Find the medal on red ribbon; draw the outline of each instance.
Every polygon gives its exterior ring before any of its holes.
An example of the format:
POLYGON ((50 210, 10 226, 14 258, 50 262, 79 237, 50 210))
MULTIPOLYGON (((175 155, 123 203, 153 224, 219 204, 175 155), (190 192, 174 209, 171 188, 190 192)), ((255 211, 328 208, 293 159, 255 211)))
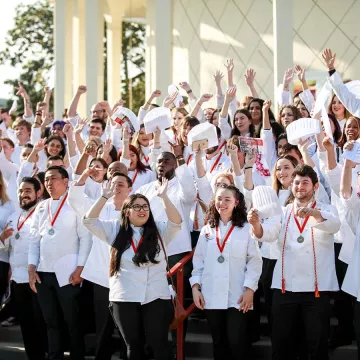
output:
POLYGON ((51 200, 48 201, 48 213, 51 225, 51 227, 48 232, 48 234, 52 236, 53 235, 55 234, 55 230, 53 228, 54 225, 60 213, 60 212, 66 201, 68 196, 68 194, 67 192, 60 204, 55 214, 54 218, 52 218, 52 216, 50 206, 50 202, 51 200))
POLYGON ((34 207, 20 224, 20 220, 21 214, 19 215, 17 223, 17 231, 18 231, 15 236, 15 240, 16 238, 17 240, 20 238, 20 234, 19 233, 21 229, 25 223, 31 216, 34 213, 35 209, 34 207))
POLYGON ((217 259, 219 263, 224 263, 225 259, 223 255, 222 254, 223 251, 227 241, 231 234, 235 226, 233 225, 232 225, 226 234, 224 240, 222 244, 220 244, 219 228, 217 226, 216 229, 216 242, 219 250, 221 254, 217 259))

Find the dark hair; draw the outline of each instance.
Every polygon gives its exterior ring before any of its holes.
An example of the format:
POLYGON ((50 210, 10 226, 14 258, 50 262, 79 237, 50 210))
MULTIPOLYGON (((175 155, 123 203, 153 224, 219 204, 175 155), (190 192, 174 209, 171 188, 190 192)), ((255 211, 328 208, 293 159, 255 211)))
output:
POLYGON ((273 136, 276 138, 274 139, 278 139, 279 136, 284 133, 284 128, 280 123, 276 122, 270 122, 270 127, 271 125, 273 136))
POLYGON ((24 143, 23 149, 30 148, 28 149, 33 149, 34 147, 34 145, 30 143, 26 143, 25 145, 24 143))
POLYGON ((276 176, 277 166, 278 161, 284 159, 285 159, 291 162, 294 168, 296 168, 299 164, 297 159, 290 155, 283 155, 278 158, 273 169, 273 174, 272 187, 279 196, 279 192, 282 187, 281 183, 279 181, 276 176))
POLYGON ((63 158, 61 156, 55 155, 57 156, 51 156, 47 158, 46 164, 46 168, 49 167, 49 162, 52 161, 56 161, 60 160, 63 161, 63 158))
POLYGON ((38 178, 40 182, 43 186, 43 194, 42 198, 45 199, 51 198, 45 186, 45 173, 43 172, 38 172, 37 174, 32 177, 37 178, 38 178))
MULTIPOLYGON (((51 135, 46 139, 45 144, 46 145, 47 145, 53 140, 59 141, 62 147, 62 149, 59 153, 59 156, 63 158, 64 158, 66 153, 66 148, 63 139, 59 136, 55 135, 51 135)), ((50 155, 48 151, 46 146, 45 146, 44 151, 47 157, 51 156, 50 155)))
POLYGON ((111 179, 112 179, 117 176, 120 176, 125 178, 127 182, 129 188, 131 188, 133 184, 131 179, 130 178, 130 177, 125 174, 121 172, 116 172, 112 175, 111 179))
MULTIPOLYGON (((109 157, 110 156, 112 161, 111 162, 117 161, 117 156, 118 156, 116 148, 113 145, 109 153, 109 157)), ((98 154, 100 150, 104 149, 103 148, 103 144, 100 144, 97 149, 96 152, 96 157, 97 157, 101 156, 98 154)))
POLYGON ((355 120, 357 122, 359 130, 358 131, 358 136, 359 138, 360 130, 360 119, 356 117, 352 116, 348 118, 345 123, 344 126, 341 139, 340 138, 339 144, 338 146, 342 148, 348 140, 347 141, 346 131, 346 127, 348 122, 350 121, 354 121, 355 120))
MULTIPOLYGON (((150 208, 150 204, 148 200, 144 195, 138 194, 132 194, 124 201, 121 212, 120 219, 120 229, 112 245, 110 264, 110 276, 114 275, 119 271, 122 254, 131 246, 131 241, 133 234, 133 230, 129 222, 128 211, 132 206, 136 199, 144 199, 150 208)), ((140 264, 144 264, 150 262, 154 264, 159 263, 155 259, 156 255, 159 253, 160 249, 158 241, 158 231, 151 210, 149 210, 149 217, 147 221, 143 226, 143 235, 142 233, 143 240, 139 247, 137 252, 132 259, 135 265, 140 266, 140 264)))
MULTIPOLYGON (((265 101, 259 98, 253 98, 250 102, 247 107, 248 108, 246 109, 250 111, 250 107, 252 103, 256 102, 260 104, 261 111, 260 112, 261 116, 260 125, 257 131, 255 131, 254 137, 260 137, 260 135, 262 127, 262 109, 264 102, 265 101)), ((269 120, 271 121, 275 121, 275 118, 273 113, 271 109, 268 110, 269 120)))
POLYGON ((102 125, 102 130, 104 131, 106 127, 106 125, 105 121, 99 118, 95 118, 91 120, 90 123, 90 124, 93 123, 98 123, 102 125))
POLYGON ((63 179, 66 178, 64 179, 69 179, 69 176, 67 170, 60 166, 57 166, 53 165, 55 166, 50 166, 50 167, 46 169, 45 174, 46 176, 46 173, 52 170, 58 170, 58 171, 63 179))
POLYGON ((299 157, 301 159, 302 159, 302 155, 299 149, 296 145, 293 145, 289 143, 282 147, 282 152, 281 156, 288 155, 293 149, 299 157))
POLYGON ((218 139, 221 138, 222 133, 221 135, 221 129, 217 126, 215 126, 216 128, 217 137, 218 139))
POLYGON ((7 113, 8 114, 10 110, 9 108, 0 108, 0 113, 2 114, 7 113))
POLYGON ((234 115, 233 122, 233 127, 231 133, 231 137, 235 135, 240 136, 241 136, 240 132, 235 125, 235 118, 238 113, 244 114, 250 121, 249 129, 250 137, 254 137, 255 132, 255 128, 252 122, 252 120, 251 113, 246 109, 237 109, 234 115))
POLYGON ((339 145, 342 135, 342 133, 340 125, 338 121, 334 115, 330 114, 328 114, 328 117, 329 119, 333 124, 335 128, 333 135, 334 143, 339 145))
MULTIPOLYGON (((336 118, 335 115, 332 110, 332 102, 333 102, 335 97, 337 97, 336 93, 335 95, 334 93, 330 101, 328 108, 328 113, 334 116, 336 120, 336 118)), ((345 106, 344 105, 345 110, 344 108, 344 118, 346 119, 350 117, 351 115, 349 111, 347 110, 345 106)), ((340 120, 342 120, 341 118, 340 120)), ((345 85, 345 82, 344 83, 345 85)))
POLYGON ((278 117, 276 121, 281 125, 282 125, 282 123, 281 119, 283 110, 288 109, 290 109, 291 110, 294 117, 294 121, 302 117, 301 116, 299 109, 295 106, 289 104, 281 106, 281 107, 279 111, 278 117))
MULTIPOLYGON (((96 161, 101 163, 104 168, 104 169, 108 169, 108 164, 105 160, 101 158, 96 157, 92 159, 89 164, 89 167, 96 161)), ((102 181, 107 180, 107 173, 105 173, 103 177, 102 181)))
POLYGON ((211 117, 209 121, 212 125, 214 118, 214 117, 216 113, 220 114, 220 110, 218 109, 216 109, 212 112, 211 117))
POLYGON ((282 133, 277 137, 275 143, 276 147, 276 151, 278 148, 278 142, 279 144, 280 140, 284 140, 283 139, 287 141, 287 134, 283 132, 284 133, 282 133))
MULTIPOLYGON (((129 150, 133 152, 136 156, 137 157, 136 166, 136 170, 141 173, 145 172, 148 168, 149 169, 146 165, 144 165, 140 159, 140 156, 138 151, 135 146, 134 146, 130 144, 129 146, 129 150)), ((118 159, 116 160, 119 160, 121 156, 122 152, 123 151, 119 151, 118 155, 118 159)))
POLYGON ((23 183, 29 183, 33 185, 35 192, 37 192, 41 190, 40 182, 35 178, 33 177, 23 177, 20 184, 23 183))
POLYGON ((7 142, 10 146, 10 147, 15 148, 15 145, 13 141, 9 138, 0 138, 0 140, 7 142))
POLYGON ((159 105, 155 103, 151 103, 151 106, 156 107, 154 108, 161 107, 159 105))
POLYGON ((310 166, 305 164, 301 164, 296 167, 292 175, 292 179, 296 179, 295 178, 297 175, 303 177, 309 177, 311 180, 314 187, 318 182, 318 177, 316 171, 310 166))
POLYGON ((220 216, 215 206, 216 197, 216 193, 219 189, 223 189, 230 190, 233 194, 235 198, 238 202, 237 206, 233 209, 232 218, 231 220, 233 225, 239 227, 243 227, 247 220, 246 204, 244 196, 236 186, 232 185, 228 185, 220 184, 217 188, 215 192, 214 196, 208 208, 207 215, 208 222, 211 228, 213 228, 219 225, 220 216))

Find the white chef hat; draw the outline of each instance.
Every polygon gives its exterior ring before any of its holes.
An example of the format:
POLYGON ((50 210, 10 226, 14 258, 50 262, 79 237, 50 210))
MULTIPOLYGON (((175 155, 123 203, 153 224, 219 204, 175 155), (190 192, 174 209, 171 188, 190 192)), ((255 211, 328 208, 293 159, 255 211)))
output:
POLYGON ((161 130, 164 130, 170 127, 172 122, 171 116, 171 112, 169 108, 161 107, 157 107, 150 111, 146 114, 143 120, 146 134, 151 134, 149 133, 155 132, 157 127, 161 130))
POLYGON ((286 130, 288 142, 293 145, 298 145, 300 139, 305 140, 310 137, 316 134, 320 133, 320 123, 317 119, 307 118, 302 118, 292 122, 292 123, 287 126, 286 130))
POLYGON ((280 204, 279 199, 274 189, 269 186, 261 185, 255 187, 252 193, 253 208, 257 210, 260 218, 265 219, 277 215, 281 214, 281 208, 280 204))

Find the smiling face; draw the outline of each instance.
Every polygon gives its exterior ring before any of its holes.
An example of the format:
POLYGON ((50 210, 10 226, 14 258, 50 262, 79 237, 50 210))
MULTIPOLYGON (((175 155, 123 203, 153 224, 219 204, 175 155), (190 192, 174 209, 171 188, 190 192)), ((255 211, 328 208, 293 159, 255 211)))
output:
POLYGON ((284 146, 287 144, 288 144, 288 143, 287 139, 282 139, 278 141, 278 145, 277 150, 278 156, 284 146))
POLYGON ((237 113, 236 114, 234 120, 234 124, 239 131, 241 135, 246 135, 248 132, 249 134, 249 129, 251 124, 251 120, 244 114, 239 112, 237 113))
POLYGON ((174 110, 172 114, 173 124, 174 127, 178 130, 180 126, 181 122, 185 117, 181 112, 174 110))
POLYGON ((310 118, 310 115, 306 107, 302 103, 298 103, 296 106, 298 109, 300 113, 301 118, 310 118))
POLYGON ((111 180, 111 182, 114 187, 115 198, 116 197, 123 197, 124 199, 128 196, 132 189, 132 188, 128 186, 128 184, 127 180, 124 176, 116 175, 118 176, 114 176, 111 180))
POLYGON ((57 169, 54 169, 47 171, 45 175, 45 185, 46 189, 52 198, 57 199, 64 194, 67 188, 68 183, 68 179, 66 178, 62 178, 62 176, 58 170, 57 169))
POLYGON ((102 136, 104 131, 103 130, 102 124, 98 122, 91 122, 89 126, 89 134, 92 136, 96 136, 100 137, 102 136))
POLYGON ((357 120, 353 118, 349 118, 346 122, 344 130, 347 138, 347 141, 353 140, 354 141, 358 139, 359 135, 359 123, 357 120))
POLYGON ((150 207, 148 202, 142 198, 136 198, 133 202, 129 209, 126 210, 130 223, 134 225, 135 226, 140 227, 142 226, 148 221, 150 213, 150 207))
POLYGON ((277 161, 276 170, 276 177, 278 181, 279 181, 284 189, 286 189, 291 185, 292 179, 292 175, 295 169, 293 165, 290 160, 286 159, 280 159, 277 161))
POLYGON ((216 190, 215 199, 215 207, 219 214, 221 219, 224 221, 224 219, 231 219, 234 208, 238 205, 238 201, 236 199, 233 192, 232 191, 225 188, 219 188, 216 190))
POLYGON ((181 127, 180 134, 181 139, 186 146, 188 145, 188 141, 187 138, 188 134, 192 128, 190 125, 185 125, 181 127))
POLYGON ((59 140, 53 139, 46 145, 47 151, 50 157, 51 156, 58 156, 63 149, 63 146, 59 140))
POLYGON ((21 209, 26 210, 28 210, 34 206, 37 202, 40 195, 40 194, 35 192, 34 185, 30 183, 24 182, 22 182, 19 187, 18 190, 18 194, 19 202, 21 209))
POLYGON ((24 144, 30 140, 30 132, 26 126, 22 125, 19 125, 14 128, 16 137, 19 142, 19 144, 24 144))
POLYGON ((285 128, 291 123, 295 120, 295 117, 292 110, 289 108, 284 108, 281 113, 281 123, 285 128))
POLYGON ((296 175, 292 183, 292 192, 293 194, 296 199, 302 202, 307 202, 311 201, 318 186, 318 183, 314 186, 310 177, 306 176, 304 176, 296 175))
POLYGON ((337 96, 334 96, 333 101, 332 99, 331 109, 335 117, 339 120, 343 120, 345 117, 345 108, 341 102, 339 100, 337 96))
POLYGON ((65 137, 65 135, 62 130, 63 128, 63 126, 59 124, 55 124, 57 125, 54 125, 52 130, 51 135, 55 135, 60 137, 63 138, 65 137))
POLYGON ((147 135, 145 132, 145 128, 140 128, 138 136, 138 140, 139 144, 145 147, 149 146, 149 143, 152 137, 152 135, 150 134, 147 135))
POLYGON ((253 101, 250 105, 249 109, 252 119, 255 124, 257 124, 261 121, 262 117, 262 107, 260 103, 256 101, 253 101))

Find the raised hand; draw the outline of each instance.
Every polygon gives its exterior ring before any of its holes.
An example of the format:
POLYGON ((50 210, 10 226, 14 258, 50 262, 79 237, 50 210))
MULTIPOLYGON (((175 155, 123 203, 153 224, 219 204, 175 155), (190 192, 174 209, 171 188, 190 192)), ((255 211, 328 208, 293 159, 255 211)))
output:
POLYGON ((247 154, 246 152, 245 161, 245 166, 248 167, 248 166, 251 167, 255 164, 257 157, 255 152, 248 152, 247 154))
POLYGON ((85 126, 88 122, 88 119, 86 118, 82 119, 76 124, 76 125, 74 129, 75 134, 80 134, 83 130, 85 126))
POLYGON ((168 183, 168 179, 164 177, 162 177, 161 180, 161 185, 157 188, 156 195, 161 198, 164 198, 167 194, 168 183))
MULTIPOLYGON (((326 151, 330 151, 335 148, 334 147, 334 146, 332 142, 331 138, 330 138, 326 136, 326 138, 325 136, 322 143, 326 151)), ((345 145, 346 145, 345 143, 344 147, 345 149, 345 145)))
POLYGON ((247 220, 249 224, 254 226, 260 223, 260 218, 257 210, 252 208, 248 213, 247 218, 247 220))
POLYGON ((225 95, 225 99, 230 102, 233 101, 236 95, 237 88, 234 86, 232 87, 230 87, 227 91, 225 95))
POLYGON ((289 85, 292 80, 294 75, 294 71, 293 68, 291 68, 287 69, 284 73, 283 82, 284 87, 289 85))
POLYGON ((178 142, 177 140, 175 143, 170 143, 172 142, 168 141, 169 144, 173 153, 174 153, 175 157, 180 156, 184 155, 183 154, 183 150, 181 146, 178 142))
POLYGON ((114 196, 115 192, 114 193, 115 184, 112 184, 111 181, 107 181, 102 183, 102 196, 109 199, 110 198, 114 196))
POLYGON ((73 128, 71 123, 69 122, 64 125, 63 130, 62 130, 66 137, 68 138, 72 136, 73 128))
POLYGON ((46 86, 44 89, 45 96, 46 94, 48 97, 51 96, 51 90, 49 86, 46 86))
POLYGON ((354 147, 355 141, 351 140, 347 142, 346 142, 343 147, 343 151, 344 150, 352 151, 354 147))
POLYGON ((160 96, 161 96, 161 91, 159 90, 154 90, 151 95, 152 98, 156 98, 160 96))
POLYGON ((335 68, 334 64, 335 64, 336 57, 336 53, 333 54, 331 49, 328 49, 328 48, 324 50, 322 54, 322 57, 325 62, 326 65, 329 71, 334 70, 335 68))
POLYGON ((16 95, 24 97, 28 96, 28 95, 21 82, 19 80, 18 84, 17 91, 16 95))
POLYGON ((109 154, 113 146, 112 143, 111 139, 106 139, 103 145, 103 153, 105 154, 109 154))
POLYGON ((228 72, 232 72, 234 68, 234 66, 233 59, 231 58, 225 61, 227 62, 224 65, 226 68, 228 72))
POLYGON ((182 82, 180 82, 179 85, 182 89, 186 91, 190 91, 191 89, 191 88, 188 82, 184 81, 182 82))
POLYGON ((231 156, 235 156, 237 159, 238 147, 236 145, 232 144, 228 144, 227 146, 227 150, 231 156))
POLYGON ((36 111, 40 111, 45 110, 43 109, 47 106, 46 102, 38 102, 36 106, 36 111))
POLYGON ((0 241, 4 243, 6 239, 7 239, 13 235, 14 230, 15 229, 10 226, 12 226, 10 222, 6 224, 2 231, 0 235, 0 241))
POLYGON ((201 104, 210 100, 213 96, 214 95, 206 93, 204 94, 200 97, 199 101, 201 104))
POLYGON ((216 70, 215 75, 214 73, 213 78, 217 84, 220 84, 221 80, 223 79, 224 75, 220 70, 216 70))
POLYGON ((300 151, 302 154, 308 152, 308 149, 310 144, 309 139, 304 140, 300 139, 298 143, 298 147, 300 151))
POLYGON ((131 137, 131 134, 127 125, 125 124, 124 123, 123 130, 123 140, 126 139, 129 141, 131 137))
POLYGON ((170 108, 172 104, 173 104, 179 93, 177 90, 176 92, 170 95, 167 95, 163 102, 163 107, 170 108))
POLYGON ((295 68, 295 72, 300 82, 306 82, 306 69, 302 69, 300 65, 296 65, 295 68))
POLYGON ((86 93, 87 89, 88 88, 84 85, 81 85, 78 87, 77 94, 81 95, 85 93, 86 93))
POLYGON ((34 148, 35 151, 38 152, 43 151, 45 148, 45 143, 47 139, 45 138, 43 139, 42 139, 35 143, 34 148))
POLYGON ((255 73, 254 69, 249 68, 248 70, 247 68, 245 75, 244 75, 246 83, 249 87, 252 87, 254 83, 255 75, 256 77, 256 71, 255 73))
POLYGON ((263 106, 262 110, 267 112, 267 110, 268 112, 272 104, 271 100, 265 100, 263 104, 263 106))

